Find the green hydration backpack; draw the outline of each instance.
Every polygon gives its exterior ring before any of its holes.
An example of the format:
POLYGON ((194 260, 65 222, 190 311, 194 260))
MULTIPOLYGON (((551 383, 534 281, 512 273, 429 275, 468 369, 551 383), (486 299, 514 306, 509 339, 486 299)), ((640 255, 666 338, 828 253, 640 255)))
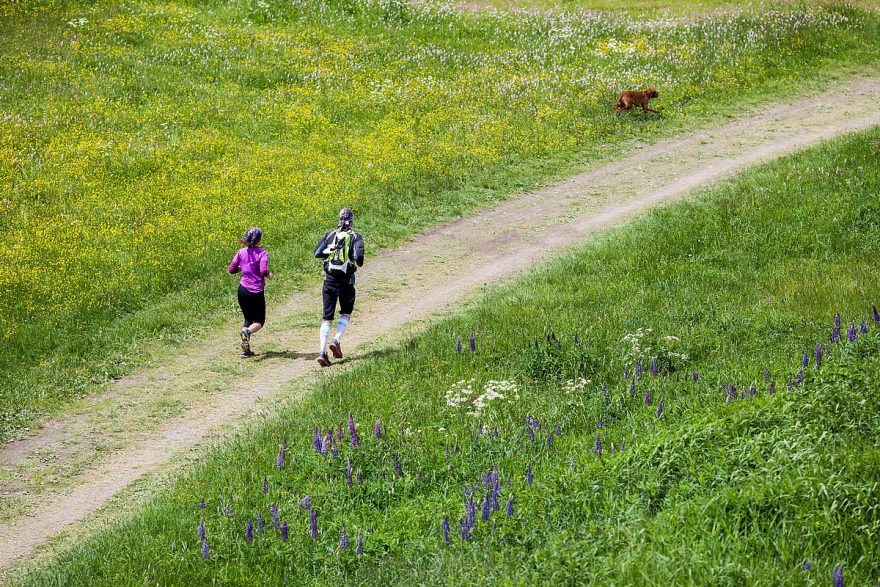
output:
POLYGON ((325 271, 332 276, 348 276, 353 267, 353 263, 349 257, 353 235, 352 231, 337 230, 328 246, 327 251, 330 255, 327 261, 325 271))

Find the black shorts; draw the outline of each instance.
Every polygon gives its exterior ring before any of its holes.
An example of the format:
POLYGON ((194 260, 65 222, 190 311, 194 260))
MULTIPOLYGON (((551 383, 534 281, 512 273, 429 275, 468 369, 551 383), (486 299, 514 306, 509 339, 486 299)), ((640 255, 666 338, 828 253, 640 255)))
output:
POLYGON ((356 293, 354 285, 349 283, 340 283, 330 280, 325 280, 322 291, 323 303, 323 320, 331 320, 334 318, 337 300, 340 308, 340 314, 351 314, 355 303, 356 293))
POLYGON ((254 323, 265 324, 266 310, 265 296, 263 292, 256 293, 252 292, 243 286, 239 284, 238 293, 238 302, 244 317, 244 321, 243 325, 247 327, 254 323))

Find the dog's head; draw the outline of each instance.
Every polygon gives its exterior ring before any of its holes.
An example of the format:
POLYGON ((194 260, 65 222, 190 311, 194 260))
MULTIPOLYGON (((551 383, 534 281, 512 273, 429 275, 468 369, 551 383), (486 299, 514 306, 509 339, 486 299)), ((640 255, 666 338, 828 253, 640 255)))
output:
POLYGON ((652 87, 651 87, 646 90, 647 97, 652 98, 657 98, 659 95, 658 91, 652 87))

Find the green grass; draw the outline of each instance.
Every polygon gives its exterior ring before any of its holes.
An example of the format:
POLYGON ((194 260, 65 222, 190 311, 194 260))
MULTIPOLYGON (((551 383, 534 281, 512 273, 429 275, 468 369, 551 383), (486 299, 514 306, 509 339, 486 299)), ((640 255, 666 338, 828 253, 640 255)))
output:
POLYGON ((343 204, 356 209, 370 253, 398 242, 429 225, 462 214, 550 177, 614 154, 631 139, 649 140, 681 131, 849 63, 877 63, 880 18, 850 7, 785 7, 658 26, 625 15, 473 14, 400 2, 289 2, 195 3, 173 0, 162 2, 17 2, 0 4, 0 191, 1 264, 16 270, 0 272, 0 438, 12 436, 38 414, 58 408, 173 347, 236 314, 232 283, 222 270, 248 225, 262 225, 280 280, 269 289, 270 303, 317 275, 308 251, 343 204), (609 105, 618 89, 649 84, 661 87, 664 117, 613 119, 609 105))
POLYGON ((280 407, 275 419, 214 450, 188 475, 131 519, 101 533, 22 580, 31 585, 95 584, 317 583, 398 584, 598 584, 825 585, 834 566, 845 563, 847 584, 872 584, 880 578, 880 468, 880 325, 871 319, 871 303, 880 299, 878 226, 880 222, 880 128, 825 144, 761 167, 693 199, 657 209, 476 302, 377 357, 326 379, 306 400, 280 407), (480 391, 491 379, 515 382, 518 391, 491 403, 478 419, 447 405, 447 393, 463 379, 480 391), (501 483, 500 511, 476 525, 469 543, 457 536, 467 487, 476 487, 478 521, 486 473, 497 469, 501 483), (338 460, 313 451, 313 431, 342 423, 353 412, 362 442, 358 451, 343 439, 338 460), (245 523, 261 515, 269 527, 250 544, 244 540, 245 523), (318 514, 319 538, 310 539, 308 514, 298 503, 307 495, 318 514), (287 543, 271 527, 271 503, 291 528, 287 543), (204 520, 211 558, 203 561, 196 528, 204 520), (836 311, 842 315, 842 343, 828 344, 836 311), (869 332, 848 343, 847 328, 868 320, 869 332), (452 545, 442 543, 442 516, 451 517, 452 545), (730 402, 727 384, 757 393, 730 402), (541 422, 532 443, 525 431, 529 415, 541 422), (364 556, 353 554, 356 531, 364 532, 364 556), (280 444, 288 444, 284 468, 274 467, 280 444), (825 344, 821 368, 814 363, 816 341, 825 344), (642 360, 645 371, 630 394, 637 361, 642 360), (344 524, 352 546, 336 551, 344 524), (796 385, 804 352, 809 358, 802 385, 796 385), (346 483, 346 461, 352 461, 354 486, 346 483), (374 420, 382 423, 383 439, 372 438, 374 420), (503 509, 512 495, 515 514, 507 519, 503 509), (594 453, 597 434, 603 443, 601 458, 594 453), (531 466, 535 482, 526 484, 525 467, 531 466), (586 384, 572 391, 570 383, 584 377, 586 384), (473 331, 477 351, 467 349, 473 331), (648 374, 655 359, 659 374, 648 374))
MULTIPOLYGON (((667 15, 674 16, 699 16, 704 13, 722 11, 749 10, 759 8, 767 4, 761 0, 478 0, 469 4, 475 7, 491 7, 516 10, 529 9, 572 11, 582 10, 601 11, 618 11, 647 16, 667 15)), ((852 5, 868 8, 877 8, 880 4, 874 0, 856 0, 852 5)))

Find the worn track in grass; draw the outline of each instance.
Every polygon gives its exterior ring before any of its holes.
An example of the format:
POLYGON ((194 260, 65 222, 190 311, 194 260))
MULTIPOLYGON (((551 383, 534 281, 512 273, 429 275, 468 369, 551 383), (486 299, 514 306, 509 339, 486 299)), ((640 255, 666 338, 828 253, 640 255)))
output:
MULTIPOLYGON (((654 204, 679 198, 696 188, 716 183, 743 169, 831 137, 880 124, 880 110, 876 105, 880 84, 879 76, 853 78, 839 83, 837 91, 774 106, 721 126, 634 150, 631 156, 580 174, 554 186, 512 198, 490 209, 432 230, 395 249, 370 258, 359 276, 359 305, 344 344, 353 362, 370 358, 363 348, 379 348, 382 342, 418 327, 427 318, 450 308, 482 286, 507 280, 554 252, 568 248, 654 204)), ((0 450, 0 520, 0 569, 31 553, 55 535, 91 517, 119 493, 149 473, 159 471, 191 449, 231 429, 229 425, 268 407, 269 402, 294 397, 297 386, 283 384, 319 375, 314 363, 320 296, 317 284, 282 301, 269 289, 269 327, 253 338, 258 357, 240 362, 235 346, 237 325, 232 324, 162 364, 148 368, 111 386, 104 393, 75 403, 64 418, 49 421, 27 438, 9 443, 0 450)))

